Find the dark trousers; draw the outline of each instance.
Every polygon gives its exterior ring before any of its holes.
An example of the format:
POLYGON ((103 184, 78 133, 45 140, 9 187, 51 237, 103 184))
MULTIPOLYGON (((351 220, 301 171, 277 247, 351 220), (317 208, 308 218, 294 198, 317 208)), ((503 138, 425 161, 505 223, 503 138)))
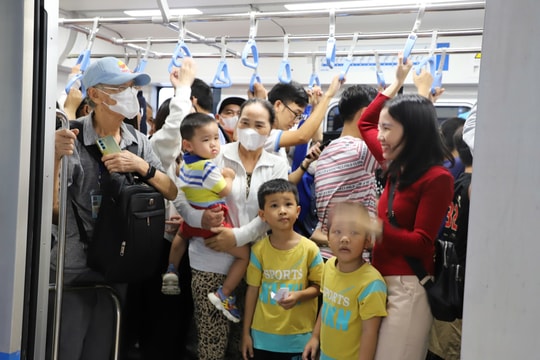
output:
POLYGON ((138 284, 130 284, 128 288, 128 301, 126 307, 126 315, 124 325, 124 345, 125 353, 124 360, 145 359, 149 360, 158 359, 176 359, 185 360, 193 358, 187 347, 192 331, 193 305, 191 287, 191 273, 187 251, 178 269, 181 291, 180 295, 165 295, 161 293, 162 275, 167 271, 169 254, 171 243, 165 239, 161 259, 161 265, 159 271, 146 281, 138 284), (138 343, 139 351, 135 351, 134 346, 138 343))

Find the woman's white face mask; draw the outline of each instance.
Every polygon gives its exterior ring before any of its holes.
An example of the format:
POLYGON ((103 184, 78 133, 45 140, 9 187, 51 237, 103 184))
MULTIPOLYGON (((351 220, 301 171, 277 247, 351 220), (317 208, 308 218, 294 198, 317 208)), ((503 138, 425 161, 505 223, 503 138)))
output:
POLYGON ((263 147, 266 140, 268 136, 259 134, 257 131, 251 128, 237 128, 236 132, 239 143, 248 151, 254 151, 259 149, 263 147))
MULTIPOLYGON (((139 103, 137 97, 137 90, 132 87, 129 87, 123 91, 115 94, 105 93, 112 99, 117 102, 113 106, 103 102, 110 110, 122 115, 126 118, 131 119, 137 116, 139 112, 139 103)), ((105 91, 99 90, 103 92, 105 91)))

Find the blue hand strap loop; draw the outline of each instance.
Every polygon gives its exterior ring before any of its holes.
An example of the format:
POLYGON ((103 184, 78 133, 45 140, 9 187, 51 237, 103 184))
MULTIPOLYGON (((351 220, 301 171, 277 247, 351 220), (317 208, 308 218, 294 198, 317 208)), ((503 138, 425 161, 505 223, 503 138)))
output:
POLYGON ((279 70, 278 78, 281 83, 287 84, 291 83, 292 79, 291 68, 290 64, 288 60, 282 60, 279 70))
POLYGON ((142 73, 145 69, 147 64, 148 56, 150 51, 151 43, 151 38, 147 38, 147 45, 145 49, 143 57, 138 61, 137 65, 134 70, 135 73, 142 73))
POLYGON ((379 87, 384 88, 382 89, 386 88, 386 82, 385 84, 384 74, 381 68, 380 63, 379 55, 377 51, 374 51, 375 56, 376 68, 377 83, 379 87))
POLYGON ((220 61, 218 65, 218 67, 214 77, 212 81, 212 86, 215 88, 226 88, 231 86, 232 85, 232 81, 229 74, 228 67, 227 63, 224 61, 220 61))
POLYGON ((257 69, 259 60, 258 49, 256 43, 254 39, 250 39, 246 44, 242 52, 242 64, 246 67, 253 69, 257 69), (253 57, 253 61, 251 62, 248 61, 248 56, 251 54, 253 57))
POLYGON ((172 72, 172 67, 181 67, 182 63, 181 59, 185 57, 192 57, 191 53, 184 41, 185 37, 185 23, 181 14, 178 19, 179 35, 178 42, 174 51, 170 62, 168 68, 169 73, 172 72))
POLYGON ((312 89, 315 85, 320 86, 321 84, 318 75, 315 73, 313 73, 310 78, 309 83, 309 88, 312 89))
POLYGON ((281 83, 288 84, 292 81, 291 66, 288 60, 289 44, 289 35, 285 33, 284 38, 284 46, 283 57, 278 73, 278 78, 281 83))
POLYGON ((226 88, 232 86, 232 81, 229 74, 228 67, 226 60, 226 41, 225 37, 221 37, 221 59, 218 65, 218 67, 212 82, 212 86, 216 88, 226 88))
POLYGON ((353 63, 354 50, 356 46, 358 39, 359 33, 355 32, 353 36, 353 40, 346 59, 343 64, 342 70, 339 77, 340 80, 343 81, 353 63))
MULTIPOLYGON (((91 54, 91 50, 96 36, 99 30, 99 17, 95 17, 93 23, 93 27, 89 34, 86 47, 80 54, 77 59, 76 65, 80 65, 79 69, 79 73, 72 77, 68 82, 65 88, 66 94, 69 94, 69 92, 74 83, 81 80, 84 72, 87 68, 90 63, 91 54)), ((86 92, 84 88, 82 88, 82 94, 84 98, 86 96, 86 92)))
POLYGON ((257 83, 261 83, 261 81, 260 77, 257 72, 254 72, 252 76, 250 81, 249 88, 250 92, 254 93, 254 84, 257 83))

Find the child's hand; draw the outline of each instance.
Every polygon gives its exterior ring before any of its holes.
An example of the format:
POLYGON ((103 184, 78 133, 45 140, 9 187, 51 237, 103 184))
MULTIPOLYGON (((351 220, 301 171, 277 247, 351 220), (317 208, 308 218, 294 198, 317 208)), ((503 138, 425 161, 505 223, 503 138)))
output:
POLYGON ((292 308, 297 304, 298 300, 298 294, 297 292, 291 291, 286 298, 283 299, 279 301, 277 303, 285 309, 288 310, 292 308))
POLYGON ((315 360, 316 358, 317 353, 319 349, 319 340, 312 336, 306 345, 302 354, 302 360, 315 360))
POLYGON ((250 335, 244 335, 242 339, 241 345, 241 349, 242 355, 244 360, 247 360, 254 357, 252 339, 250 335))
POLYGON ((222 173, 223 177, 233 179, 235 178, 235 171, 231 168, 226 167, 222 169, 222 173))

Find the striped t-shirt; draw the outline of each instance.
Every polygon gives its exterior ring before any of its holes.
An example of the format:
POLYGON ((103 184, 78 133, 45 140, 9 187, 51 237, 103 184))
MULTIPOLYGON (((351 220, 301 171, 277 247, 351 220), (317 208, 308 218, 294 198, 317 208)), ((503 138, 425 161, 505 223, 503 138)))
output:
POLYGON ((326 147, 318 158, 315 176, 315 182, 316 202, 319 225, 323 231, 327 231, 327 221, 330 204, 346 200, 362 202, 372 215, 376 215, 376 184, 374 172, 379 164, 369 150, 363 140, 350 136, 344 136, 333 141, 326 147))

